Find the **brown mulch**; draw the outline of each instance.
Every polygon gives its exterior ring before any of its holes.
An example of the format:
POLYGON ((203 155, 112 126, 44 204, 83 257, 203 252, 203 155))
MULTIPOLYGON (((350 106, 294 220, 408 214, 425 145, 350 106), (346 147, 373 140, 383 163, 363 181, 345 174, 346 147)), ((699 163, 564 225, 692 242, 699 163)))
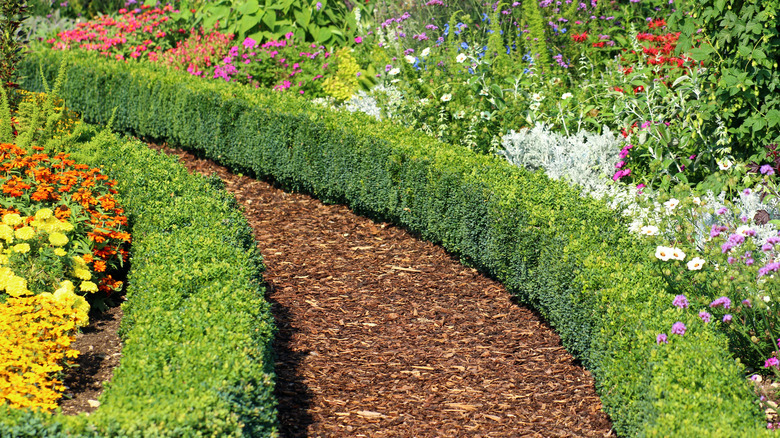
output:
POLYGON ((191 172, 217 173, 239 200, 254 231, 268 270, 264 273, 279 332, 275 342, 277 382, 281 435, 287 437, 361 436, 374 437, 517 437, 614 436, 608 416, 602 411, 592 378, 562 347, 558 336, 532 311, 515 303, 502 285, 462 265, 438 246, 417 239, 404 230, 388 223, 377 223, 356 215, 343 205, 325 205, 312 197, 281 191, 262 181, 232 174, 223 167, 185 152, 164 147, 165 152, 178 155, 191 172))
POLYGON ((67 371, 63 380, 64 385, 68 388, 60 402, 62 413, 68 415, 73 415, 83 412, 92 412, 99 406, 98 399, 103 390, 103 385, 111 379, 115 367, 119 365, 121 354, 121 341, 117 333, 122 314, 121 306, 114 306, 103 312, 91 312, 89 316, 90 320, 88 326, 83 328, 70 347, 80 352, 76 362, 76 366, 67 371))

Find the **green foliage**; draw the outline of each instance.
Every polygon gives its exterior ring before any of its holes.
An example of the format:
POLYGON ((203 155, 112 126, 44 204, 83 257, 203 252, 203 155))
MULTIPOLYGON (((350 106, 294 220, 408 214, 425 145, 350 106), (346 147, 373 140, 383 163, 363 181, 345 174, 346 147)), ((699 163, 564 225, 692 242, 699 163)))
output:
POLYGON ((726 123, 730 139, 731 154, 742 161, 758 152, 767 144, 780 141, 780 70, 777 65, 780 60, 780 29, 777 25, 780 1, 736 0, 705 0, 691 3, 692 13, 688 16, 678 13, 677 21, 682 31, 677 50, 690 50, 691 55, 708 67, 709 90, 704 98, 715 101, 717 109, 701 115, 706 119, 713 118, 712 113, 716 112, 726 123))
MULTIPOLYGON (((761 414, 753 400, 741 366, 727 353, 726 338, 706 326, 694 327, 683 337, 673 335, 668 344, 656 345, 655 334, 666 331, 681 317, 669 309, 673 298, 663 287, 663 280, 652 266, 652 246, 629 234, 625 223, 608 207, 590 198, 584 199, 569 185, 517 168, 496 157, 476 155, 462 147, 446 146, 405 127, 377 123, 365 115, 333 112, 279 94, 247 89, 228 83, 203 82, 183 74, 139 65, 127 66, 96 58, 82 58, 70 66, 63 90, 72 105, 92 121, 106 121, 117 106, 116 127, 145 137, 161 139, 197 151, 238 171, 259 177, 272 176, 281 186, 310 193, 328 202, 345 202, 358 212, 397 223, 435 242, 503 282, 520 299, 536 307, 561 335, 564 345, 594 372, 605 408, 620 435, 675 436, 758 436, 761 432, 761 414), (99 96, 93 89, 94 82, 102 84, 99 96)), ((52 76, 59 55, 45 54, 25 65, 28 69, 41 59, 52 76)), ((173 233, 187 221, 166 216, 160 230, 173 233)), ((156 305, 170 312, 183 302, 177 298, 156 305)), ((139 299, 135 305, 146 307, 130 318, 141 320, 152 306, 139 299)))
POLYGON ((348 99, 357 91, 359 84, 360 67, 355 59, 351 54, 349 48, 345 47, 335 53, 335 75, 329 76, 323 80, 322 87, 325 93, 340 101, 348 99))
MULTIPOLYGON (((18 31, 23 22, 26 18, 26 12, 27 8, 25 1, 11 0, 0 0, 0 88, 13 91, 18 86, 15 81, 17 76, 16 69, 16 65, 22 58, 23 45, 19 38, 18 31)), ((12 109, 17 101, 16 95, 12 93, 5 97, 9 99, 12 109)))
MULTIPOLYGON (((357 35, 359 26, 353 9, 348 9, 345 2, 338 0, 286 0, 282 1, 262 0, 220 0, 205 2, 194 0, 182 0, 179 5, 181 12, 175 19, 188 27, 204 27, 210 29, 216 26, 221 30, 235 34, 238 40, 250 37, 258 41, 279 40, 289 33, 293 33, 296 40, 316 43, 328 46, 338 46, 351 45, 357 35), (317 8, 318 2, 322 7, 317 8)), ((363 7, 358 3, 353 7, 359 11, 363 7)))
POLYGON ((124 342, 122 363, 101 399, 101 407, 91 415, 75 417, 41 415, 1 408, 0 436, 108 436, 135 437, 228 436, 277 436, 273 392, 273 365, 271 345, 273 323, 268 303, 264 300, 260 273, 263 268, 251 231, 234 198, 205 178, 191 175, 173 158, 155 152, 138 142, 120 140, 111 133, 84 126, 75 134, 87 143, 76 143, 68 150, 77 161, 102 168, 110 178, 119 180, 117 190, 132 224, 133 244, 124 315, 120 330, 124 342))
POLYGON ((527 39, 527 43, 535 63, 540 66, 541 70, 546 70, 550 62, 550 57, 546 43, 545 26, 539 6, 538 2, 533 1, 522 2, 523 16, 527 23, 529 31, 527 39))

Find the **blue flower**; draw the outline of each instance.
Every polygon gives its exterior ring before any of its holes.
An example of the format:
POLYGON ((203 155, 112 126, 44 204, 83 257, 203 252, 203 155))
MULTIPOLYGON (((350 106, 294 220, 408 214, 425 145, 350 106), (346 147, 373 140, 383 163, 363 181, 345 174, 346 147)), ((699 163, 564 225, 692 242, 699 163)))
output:
POLYGON ((468 44, 465 42, 461 42, 460 47, 464 49, 464 50, 469 48, 468 44))

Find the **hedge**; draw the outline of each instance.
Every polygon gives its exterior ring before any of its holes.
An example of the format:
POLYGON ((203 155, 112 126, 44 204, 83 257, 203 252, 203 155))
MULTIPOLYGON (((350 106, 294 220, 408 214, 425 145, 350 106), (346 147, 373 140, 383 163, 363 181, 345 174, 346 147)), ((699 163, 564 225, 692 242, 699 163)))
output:
MULTIPOLYGON (((741 365, 729 353, 725 337, 671 306, 672 296, 652 263, 653 248, 628 233, 625 222, 601 202, 580 197, 576 188, 515 167, 497 157, 477 155, 463 148, 442 144, 422 134, 358 114, 334 112, 282 93, 245 88, 237 84, 206 80, 146 63, 122 63, 83 54, 68 60, 67 77, 62 93, 68 105, 90 122, 105 123, 116 108, 115 128, 138 136, 183 147, 249 175, 272 180, 289 189, 309 193, 327 202, 345 203, 359 213, 398 224, 443 247, 502 282, 510 292, 538 310, 560 334, 565 347, 592 371, 605 409, 619 434, 634 436, 753 436, 762 432, 762 416, 741 365), (655 336, 679 320, 690 327, 684 337, 671 336, 669 344, 656 345, 655 336)), ((21 67, 26 88, 40 91, 39 64, 51 82, 65 53, 46 51, 29 57, 21 67)))
POLYGON ((123 342, 121 363, 100 399, 101 406, 90 415, 69 416, 27 412, 0 407, 0 437, 66 437, 83 436, 152 437, 219 437, 278 436, 277 427, 271 342, 275 327, 261 283, 262 261, 250 229, 234 198, 219 185, 220 180, 191 175, 171 157, 156 153, 138 141, 125 141, 107 132, 99 133, 83 125, 76 135, 91 140, 70 151, 76 161, 102 168, 107 175, 118 181, 119 200, 126 209, 132 229, 130 268, 120 331, 123 342))

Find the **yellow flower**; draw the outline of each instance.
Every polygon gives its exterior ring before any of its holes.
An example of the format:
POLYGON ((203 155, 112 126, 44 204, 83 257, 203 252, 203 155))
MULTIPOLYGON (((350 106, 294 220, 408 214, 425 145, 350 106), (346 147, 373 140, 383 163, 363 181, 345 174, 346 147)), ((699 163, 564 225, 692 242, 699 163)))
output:
POLYGON ((91 278, 91 273, 89 270, 78 267, 74 269, 73 274, 76 277, 82 280, 90 280, 91 278))
POLYGON ((51 209, 45 208, 38 210, 35 215, 35 219, 44 221, 52 217, 53 217, 53 213, 51 209))
POLYGON ((11 227, 19 225, 23 223, 23 219, 19 214, 12 213, 4 215, 2 220, 4 224, 11 226, 11 227))
POLYGON ((70 222, 63 220, 57 220, 55 225, 54 227, 56 231, 65 232, 73 231, 74 227, 70 222))
POLYGON ((6 267, 0 267, 0 290, 4 290, 6 288, 7 280, 14 276, 13 272, 10 268, 6 267))
POLYGON ((59 232, 54 232, 49 235, 49 242, 54 246, 61 247, 67 244, 69 240, 67 236, 59 232))
POLYGON ((82 327, 88 325, 88 314, 90 307, 87 301, 81 296, 74 294, 72 290, 72 282, 71 285, 71 290, 64 288, 57 289, 53 294, 54 298, 61 303, 74 309, 77 320, 77 324, 82 327))
POLYGON ((15 231, 15 236, 20 239, 23 240, 27 240, 32 239, 35 235, 35 231, 32 227, 26 226, 21 228, 20 228, 15 231))
POLYGON ((94 282, 88 281, 83 281, 80 285, 80 290, 84 292, 91 292, 93 293, 98 291, 98 287, 97 286, 94 282))
POLYGON ((67 253, 63 248, 57 248, 54 250, 54 254, 61 257, 62 257, 68 254, 67 253))
POLYGON ((19 253, 23 254, 26 253, 30 251, 30 245, 27 243, 22 243, 15 245, 12 247, 13 251, 19 253))
POLYGON ((58 292, 63 293, 73 293, 74 291, 74 287, 73 283, 69 280, 65 280, 59 283, 59 289, 54 293, 58 292))
POLYGON ((13 297, 18 297, 24 295, 28 295, 32 293, 27 289, 27 282, 24 278, 16 276, 11 276, 6 282, 5 289, 8 294, 13 297))
POLYGON ((9 244, 13 241, 13 236, 14 232, 12 227, 8 225, 3 223, 4 224, 0 224, 0 239, 6 240, 9 244))
POLYGON ((0 265, 7 264, 9 263, 9 259, 7 255, 3 254, 0 254, 0 265))

